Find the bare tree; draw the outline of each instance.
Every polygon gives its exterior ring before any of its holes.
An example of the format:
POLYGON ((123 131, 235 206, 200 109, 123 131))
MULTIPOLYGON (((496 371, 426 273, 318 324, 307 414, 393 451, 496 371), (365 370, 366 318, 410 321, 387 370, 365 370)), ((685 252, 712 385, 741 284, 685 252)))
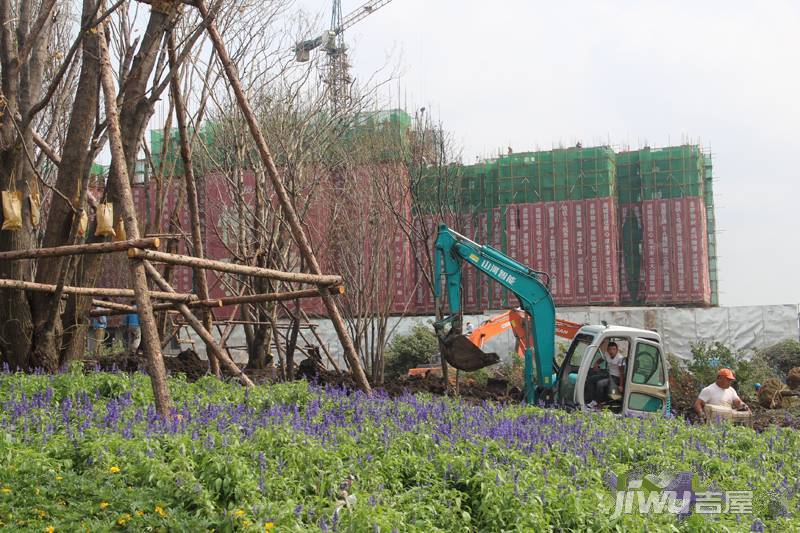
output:
POLYGON ((312 233, 317 235, 318 251, 328 264, 345 279, 347 290, 342 297, 342 309, 357 350, 373 384, 382 385, 384 377, 384 353, 392 328, 389 317, 404 314, 411 302, 406 289, 411 261, 407 239, 396 223, 393 209, 403 198, 402 177, 407 173, 404 148, 407 138, 406 124, 391 120, 391 116, 406 116, 396 111, 363 111, 356 115, 343 136, 333 148, 329 161, 334 165, 328 170, 333 178, 328 187, 320 188, 318 201, 326 205, 325 216, 314 218, 312 233))
MULTIPOLYGON (((311 221, 327 217, 324 197, 337 175, 332 169, 340 166, 341 154, 335 149, 351 126, 350 122, 371 98, 372 92, 352 99, 350 107, 333 114, 329 113, 327 96, 320 83, 315 66, 296 64, 290 51, 296 35, 267 31, 262 23, 250 22, 248 31, 228 41, 256 113, 262 130, 272 142, 272 149, 294 209, 305 223, 318 256, 323 239, 311 221)), ((294 270, 304 266, 283 212, 268 184, 266 173, 255 153, 239 112, 233 104, 231 95, 223 90, 213 94, 209 123, 214 125, 214 142, 203 161, 205 175, 212 177, 206 184, 209 194, 217 199, 216 209, 220 214, 213 228, 231 258, 240 263, 294 270)), ((270 361, 273 344, 287 376, 291 378, 301 316, 299 302, 283 304, 270 303, 244 304, 240 309, 248 350, 250 367, 261 368, 270 361), (284 334, 276 327, 280 318, 288 318, 290 326, 284 334)), ((244 294, 291 289, 283 284, 260 279, 239 278, 227 288, 232 292, 244 294)), ((322 259, 325 268, 333 268, 333 264, 322 259)))
MULTIPOLYGON (((190 53, 205 29, 196 14, 186 16, 186 32, 180 37, 175 65, 167 62, 166 38, 181 17, 180 4, 163 3, 145 13, 141 3, 118 1, 107 9, 101 0, 82 0, 79 21, 73 20, 70 2, 18 0, 0 1, 0 74, 2 78, 3 115, 0 121, 0 175, 3 189, 18 189, 26 198, 22 229, 0 233, 0 251, 19 250, 37 246, 56 246, 72 242, 77 213, 95 200, 80 187, 87 180, 93 160, 106 142, 106 119, 101 106, 99 50, 102 23, 115 52, 111 58, 118 78, 121 141, 128 175, 133 175, 145 127, 174 70, 190 53), (42 189, 47 209, 42 212, 39 236, 31 220, 29 197, 42 189), (140 39, 131 39, 133 22, 146 28, 140 39)), ((91 303, 88 297, 71 295, 62 306, 60 295, 30 294, 19 291, 4 291, 0 298, 0 359, 21 368, 42 367, 51 371, 82 355, 87 325, 86 316, 91 303)), ((34 264, 30 261, 4 262, 0 267, 3 277, 55 284, 72 280, 77 285, 94 286, 104 258, 98 255, 81 259, 43 258, 34 264)), ((119 207, 118 181, 113 173, 101 195, 119 207)), ((96 240, 91 227, 87 233, 89 242, 96 240)), ((216 13, 222 3, 217 1, 211 9, 216 13)))
MULTIPOLYGON (((81 26, 86 33, 70 24, 70 5, 57 6, 54 1, 3 0, 0 4, 0 67, 2 78, 2 118, 0 122, 0 171, 3 189, 18 189, 25 197, 22 229, 0 233, 0 250, 18 250, 32 248, 37 244, 36 229, 32 224, 29 198, 32 192, 46 188, 54 190, 45 216, 42 242, 47 245, 55 241, 62 245, 68 241, 79 196, 78 191, 96 112, 99 72, 96 59, 97 36, 89 31, 94 24, 98 5, 88 0, 82 3, 81 26), (62 148, 63 156, 58 157, 55 185, 45 179, 43 172, 50 178, 53 173, 53 163, 40 156, 34 139, 50 147, 49 152, 58 153, 48 142, 62 148), (71 99, 63 93, 73 93, 76 68, 72 62, 79 49, 83 52, 78 90, 85 90, 86 98, 76 102, 68 114, 71 99), (44 134, 36 131, 36 127, 43 128, 44 134)), ((0 359, 18 367, 42 366, 50 369, 57 365, 54 329, 61 324, 51 318, 60 301, 49 295, 27 295, 21 291, 6 291, 0 299, 0 359)), ((40 261, 37 266, 29 261, 4 262, 0 267, 0 274, 7 278, 56 282, 70 262, 56 258, 40 261)))
MULTIPOLYGON (((459 157, 452 139, 441 126, 433 121, 422 108, 414 118, 414 123, 407 143, 402 144, 405 155, 406 172, 400 177, 391 173, 382 175, 382 186, 384 193, 380 197, 386 200, 386 206, 391 213, 393 222, 406 239, 411 249, 412 270, 415 274, 415 291, 423 291, 428 294, 434 294, 435 272, 433 256, 433 246, 438 224, 444 223, 463 230, 464 215, 456 215, 460 203, 458 183, 460 167, 457 162, 459 157)), ((446 385, 449 379, 447 361, 442 357, 442 379, 446 385)), ((434 312, 437 320, 442 318, 442 302, 434 301, 434 312)))

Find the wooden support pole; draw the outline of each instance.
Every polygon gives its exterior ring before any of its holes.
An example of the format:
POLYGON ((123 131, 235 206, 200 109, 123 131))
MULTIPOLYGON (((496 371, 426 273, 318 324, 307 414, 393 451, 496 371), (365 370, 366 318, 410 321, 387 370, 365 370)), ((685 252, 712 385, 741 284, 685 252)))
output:
POLYGON ((180 326, 174 326, 173 324, 172 332, 163 339, 162 338, 161 345, 161 349, 163 350, 172 340, 179 332, 181 328, 180 326))
MULTIPOLYGON (((204 0, 195 0, 194 4, 206 23, 206 29, 236 98, 238 105, 244 116, 262 162, 275 190, 279 202, 303 258, 313 274, 320 275, 322 271, 304 231, 291 199, 279 174, 260 126, 241 85, 236 69, 206 5, 204 0)), ((323 287, 320 292, 329 317, 336 331, 343 348, 345 357, 349 363, 355 381, 365 393, 371 393, 371 387, 364 372, 360 359, 335 301, 323 287)))
MULTIPOLYGON (((105 23, 97 27, 100 52, 100 75, 105 105, 108 142, 111 154, 111 169, 109 178, 117 192, 126 234, 134 240, 139 238, 139 231, 121 135, 114 78, 105 33, 105 23)), ((140 321, 143 351, 148 361, 148 369, 154 394, 155 406, 158 413, 165 418, 172 416, 172 402, 168 387, 166 370, 161 351, 158 331, 154 316, 143 261, 130 261, 130 269, 140 321)))
POLYGON ((112 252, 125 251, 134 248, 140 248, 144 249, 151 248, 157 249, 160 245, 160 240, 156 236, 151 238, 133 239, 122 241, 85 244, 68 245, 48 248, 41 248, 35 249, 0 252, 0 260, 14 260, 75 255, 106 253, 112 252))
POLYGON ((271 269, 236 264, 220 261, 176 254, 131 248, 127 251, 130 258, 143 259, 153 262, 160 262, 196 268, 201 268, 241 275, 261 277, 289 282, 306 283, 320 285, 342 285, 342 276, 312 274, 297 272, 287 272, 271 269))
MULTIPOLYGON (((234 376, 238 377, 245 386, 253 386, 254 384, 249 378, 219 346, 214 339, 210 331, 207 330, 199 319, 193 315, 187 304, 178 304, 177 309, 184 318, 187 323, 201 338, 205 343, 207 347, 214 351, 214 355, 221 364, 234 376)), ((162 290, 167 291, 174 290, 151 263, 147 261, 142 261, 147 273, 150 277, 162 290)))
MULTIPOLYGON (((63 294, 74 294, 104 297, 112 297, 135 298, 135 290, 128 289, 108 288, 95 288, 85 287, 63 286, 63 294)), ((17 280, 0 279, 0 289, 14 289, 30 291, 56 293, 56 285, 47 284, 17 280)), ((181 293, 170 293, 158 291, 148 291, 149 297, 177 302, 189 302, 196 299, 196 295, 181 293)))
POLYGON ((127 314, 128 313, 136 312, 136 306, 109 301, 97 300, 92 299, 92 305, 95 307, 101 307, 107 309, 103 313, 104 315, 108 315, 107 310, 118 310, 123 312, 127 314))
MULTIPOLYGON (((304 298, 320 297, 320 293, 319 289, 307 289, 305 290, 249 295, 226 297, 221 298, 217 300, 210 300, 208 304, 212 305, 217 302, 221 302, 221 307, 240 304, 270 302, 273 301, 286 301, 304 298)), ((344 286, 339 285, 328 289, 335 295, 339 295, 344 293, 344 286)), ((190 307, 199 306, 204 306, 207 304, 202 300, 190 303, 190 307)))
MULTIPOLYGON (((257 303, 275 301, 286 301, 301 298, 320 297, 319 289, 305 289, 305 290, 226 297, 218 299, 202 300, 197 300, 186 302, 189 308, 214 308, 251 303, 257 303)), ((90 311, 89 316, 111 316, 136 312, 136 308, 132 306, 110 302, 93 301, 93 305, 106 307, 110 310, 105 312, 94 309, 90 311)), ((152 305, 155 311, 171 309, 175 306, 170 303, 160 303, 152 305)), ((331 287, 332 295, 344 294, 344 286, 331 287)))
MULTIPOLYGON (((121 304, 114 304, 120 307, 105 306, 109 309, 106 311, 101 311, 95 308, 90 311, 88 316, 92 317, 103 316, 114 316, 138 312, 136 306, 125 306, 121 304)), ((203 305, 197 305, 201 301, 193 300, 185 303, 191 308, 203 307, 205 308, 222 307, 220 300, 211 300, 203 301, 203 305)), ((165 303, 157 303, 152 306, 154 311, 175 310, 175 304, 167 302, 165 303)))

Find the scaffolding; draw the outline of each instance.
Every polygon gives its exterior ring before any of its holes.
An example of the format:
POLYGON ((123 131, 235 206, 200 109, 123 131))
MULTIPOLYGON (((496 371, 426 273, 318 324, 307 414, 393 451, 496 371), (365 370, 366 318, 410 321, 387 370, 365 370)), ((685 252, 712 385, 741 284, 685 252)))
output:
MULTIPOLYGON (((645 266, 642 204, 656 200, 689 199, 701 199, 705 224, 705 246, 708 265, 703 268, 707 271, 710 290, 710 300, 689 297, 684 301, 664 301, 665 304, 691 304, 718 305, 718 288, 716 230, 713 195, 713 174, 711 154, 697 145, 686 145, 661 148, 647 148, 617 152, 616 158, 616 174, 620 232, 620 272, 623 303, 634 305, 659 303, 645 299, 647 290, 642 272, 645 266)), ((681 222, 677 214, 670 210, 665 210, 669 225, 680 228, 681 222)), ((665 268, 676 268, 662 255, 661 260, 665 268)), ((664 252, 672 251, 679 243, 669 242, 664 252)))
MULTIPOLYGON (((429 176, 422 187, 415 207, 427 213, 436 210, 432 204, 444 200, 456 214, 485 215, 485 239, 503 252, 507 251, 506 211, 514 205, 610 198, 616 203, 620 292, 625 304, 659 304, 645 298, 643 260, 642 207, 651 201, 686 200, 683 204, 664 214, 676 228, 686 229, 690 215, 693 228, 702 226, 695 216, 702 216, 705 221, 703 248, 707 248, 707 266, 703 263, 701 285, 708 279, 710 297, 676 295, 665 299, 664 305, 718 305, 717 245, 713 193, 713 172, 711 154, 697 145, 686 144, 678 146, 615 151, 611 146, 558 148, 551 150, 507 154, 473 164, 453 167, 444 173, 450 182, 445 186, 440 176, 429 176), (703 215, 696 215, 694 206, 699 199, 702 203, 703 215)), ((695 275, 695 271, 687 272, 688 267, 674 264, 667 259, 670 253, 688 261, 681 248, 688 237, 674 233, 677 242, 661 238, 663 249, 660 253, 665 281, 661 284, 672 292, 675 282, 685 286, 684 276, 695 275)), ((696 246, 692 244, 692 257, 697 256, 696 246)), ((705 263, 705 251, 701 251, 701 262, 705 263)))

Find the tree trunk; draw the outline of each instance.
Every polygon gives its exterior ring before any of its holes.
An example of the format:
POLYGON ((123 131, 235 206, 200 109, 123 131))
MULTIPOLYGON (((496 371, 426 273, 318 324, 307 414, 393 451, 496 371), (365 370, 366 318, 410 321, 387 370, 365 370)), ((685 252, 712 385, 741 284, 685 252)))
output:
MULTIPOLYGON (((134 171, 135 162, 143 132, 152 113, 156 97, 149 91, 147 85, 152 75, 160 47, 165 34, 175 24, 178 4, 170 4, 170 14, 157 10, 150 10, 147 26, 143 34, 139 48, 131 63, 130 71, 123 81, 119 114, 119 122, 124 163, 129 177, 134 171)), ((82 355, 85 344, 88 324, 84 319, 91 306, 91 298, 73 298, 68 304, 67 320, 65 324, 66 330, 72 333, 72 338, 65 345, 65 349, 62 359, 65 363, 82 355)), ((103 267, 104 255, 85 257, 81 263, 81 276, 76 284, 82 286, 95 286, 103 267)), ((107 197, 116 204, 120 203, 119 179, 113 176, 114 170, 113 165, 109 175, 106 193, 107 197)), ((119 205, 115 205, 115 213, 120 213, 119 205)), ((132 235, 125 227, 127 235, 132 235)))
MULTIPOLYGON (((290 331, 287 336, 286 347, 286 352, 285 356, 286 362, 287 379, 290 381, 294 379, 294 355, 297 343, 297 339, 300 325, 299 318, 295 312, 292 316, 290 331)), ((296 308, 298 308, 300 304, 296 304, 296 308)))
MULTIPOLYGON (((33 147, 31 126, 24 126, 24 131, 17 131, 16 115, 25 115, 41 86, 41 73, 32 72, 35 52, 29 61, 20 61, 17 50, 26 45, 31 15, 31 2, 18 2, 14 11, 9 0, 0 0, 0 70, 3 105, 0 121, 0 189, 7 190, 14 188, 23 193, 23 199, 28 196, 28 182, 34 175, 34 170, 28 160, 33 147)), ((6 291, 0 301, 0 356, 13 368, 30 369, 29 356, 34 327, 32 309, 25 293, 21 291, 6 291)), ((22 228, 15 231, 0 231, 0 250, 16 250, 32 248, 35 244, 27 206, 27 202, 23 202, 22 228)), ((31 280, 32 266, 30 261, 8 262, 0 261, 0 276, 10 279, 31 280)))
MULTIPOLYGON (((81 183, 87 183, 91 162, 90 157, 93 152, 91 144, 99 99, 100 84, 99 79, 99 36, 98 32, 84 31, 81 38, 81 67, 76 94, 81 96, 74 99, 69 124, 57 172, 55 188, 67 198, 77 201, 88 192, 79 190, 81 183)), ((67 242, 73 226, 73 208, 81 207, 70 205, 60 196, 53 193, 42 243, 43 248, 59 246, 67 242)), ((43 347, 45 354, 52 351, 53 368, 69 364, 66 356, 72 350, 63 350, 63 346, 70 346, 74 332, 66 325, 71 325, 69 319, 74 317, 69 313, 58 322, 57 338, 52 346, 43 347)), ((53 255, 38 260, 36 280, 41 283, 56 283, 62 262, 53 255)), ((35 294, 31 296, 32 305, 43 313, 48 308, 61 303, 46 294, 35 294)), ((95 0, 84 0, 81 26, 88 25, 96 10, 95 0)), ((36 330, 37 337, 43 334, 44 321, 39 320, 36 330)), ((72 269, 77 265, 77 259, 72 269)))

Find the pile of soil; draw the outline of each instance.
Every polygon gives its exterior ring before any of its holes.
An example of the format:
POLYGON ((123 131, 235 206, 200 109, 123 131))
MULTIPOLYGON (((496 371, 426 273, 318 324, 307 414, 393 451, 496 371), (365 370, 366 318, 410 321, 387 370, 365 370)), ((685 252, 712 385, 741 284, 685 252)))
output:
MULTIPOLYGON (((468 401, 474 401, 481 402, 485 400, 500 402, 520 402, 523 398, 522 391, 502 379, 489 379, 485 385, 478 384, 473 381, 460 382, 458 393, 459 397, 468 401)), ((391 383, 384 384, 383 389, 391 396, 401 395, 407 392, 414 393, 426 393, 438 395, 446 394, 440 377, 430 374, 417 376, 404 376, 391 383)))
POLYGON ((776 426, 785 428, 800 429, 800 407, 794 406, 778 409, 766 409, 754 402, 750 402, 751 409, 753 413, 753 428, 758 431, 762 431, 770 427, 776 426))
MULTIPOLYGON (((104 371, 114 371, 129 372, 146 371, 148 362, 142 354, 121 353, 112 355, 96 356, 84 359, 85 368, 88 372, 97 369, 104 371)), ((207 361, 203 361, 194 351, 189 349, 182 352, 175 356, 164 356, 165 366, 169 374, 183 373, 187 376, 187 380, 191 382, 196 380, 208 373, 208 366, 207 361)))

